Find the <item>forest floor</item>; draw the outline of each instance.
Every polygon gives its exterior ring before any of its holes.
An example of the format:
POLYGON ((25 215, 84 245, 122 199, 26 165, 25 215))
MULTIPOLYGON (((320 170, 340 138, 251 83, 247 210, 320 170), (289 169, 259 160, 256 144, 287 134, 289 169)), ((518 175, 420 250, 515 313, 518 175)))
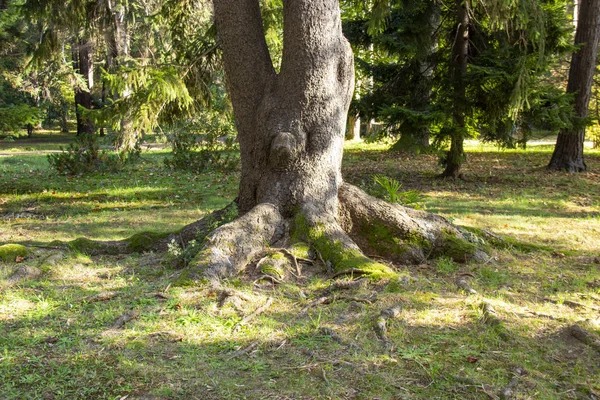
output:
MULTIPOLYGON (((323 272, 295 281, 275 284, 242 276, 225 281, 218 290, 203 281, 192 285, 178 280, 173 254, 151 253, 94 257, 84 254, 41 248, 32 255, 0 262, 0 399, 573 399, 600 399, 600 151, 585 154, 589 172, 574 175, 545 171, 552 146, 536 146, 528 150, 505 151, 471 142, 463 180, 447 181, 433 178, 440 171, 435 155, 404 155, 387 152, 383 144, 348 144, 344 160, 344 179, 382 197, 388 194, 374 182, 373 175, 384 175, 402 182, 400 198, 411 206, 438 213, 460 225, 485 229, 512 238, 510 248, 494 250, 490 262, 458 264, 445 257, 415 266, 396 266, 401 276, 398 280, 374 282, 329 279, 323 272), (232 289, 225 299, 222 288, 232 289)), ((23 155, 18 142, 9 144, 17 154, 0 158, 0 243, 42 244, 84 236, 97 239, 119 239, 141 231, 172 231, 228 204, 235 196, 240 173, 211 172, 204 174, 171 171, 162 164, 168 150, 142 153, 142 160, 118 174, 99 173, 69 177, 50 172, 45 155, 23 155)), ((57 144, 23 144, 27 151, 54 150, 57 144)))

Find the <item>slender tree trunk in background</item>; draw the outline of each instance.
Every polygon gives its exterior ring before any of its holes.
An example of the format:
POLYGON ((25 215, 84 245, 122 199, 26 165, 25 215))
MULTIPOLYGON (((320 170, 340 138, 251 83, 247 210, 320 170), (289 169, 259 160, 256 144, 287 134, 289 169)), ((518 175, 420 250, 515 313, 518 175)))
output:
POLYGON ((361 139, 361 118, 357 116, 349 116, 348 119, 348 134, 347 136, 348 140, 356 141, 360 141, 361 139))
POLYGON ((461 167, 465 157, 463 147, 466 124, 465 122, 466 104, 466 83, 464 79, 467 70, 469 41, 469 0, 456 0, 457 14, 457 25, 455 39, 453 47, 451 69, 453 85, 453 118, 454 126, 451 138, 451 146, 445 160, 445 169, 441 176, 444 177, 459 178, 461 167))
POLYGON ((585 126, 584 121, 587 116, 596 62, 600 32, 600 0, 580 0, 579 5, 579 15, 575 38, 575 44, 582 47, 572 55, 567 89, 567 93, 575 93, 575 115, 578 120, 571 129, 563 129, 559 133, 554 151, 547 169, 556 170, 563 170, 569 172, 580 172, 586 170, 586 165, 584 161, 583 148, 585 136, 585 126))
POLYGON ((93 125, 89 119, 82 115, 79 105, 86 109, 92 109, 93 107, 91 91, 94 83, 93 76, 92 44, 89 39, 80 39, 74 44, 72 50, 74 70, 82 75, 87 86, 87 90, 79 88, 75 89, 75 101, 77 124, 77 136, 84 135, 93 134, 95 129, 93 125))

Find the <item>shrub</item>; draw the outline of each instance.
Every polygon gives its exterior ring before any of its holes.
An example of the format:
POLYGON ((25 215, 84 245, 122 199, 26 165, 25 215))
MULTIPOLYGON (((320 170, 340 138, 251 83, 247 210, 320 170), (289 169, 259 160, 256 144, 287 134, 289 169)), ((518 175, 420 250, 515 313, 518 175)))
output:
POLYGON ((84 135, 77 138, 75 145, 72 142, 67 149, 61 147, 62 153, 48 154, 48 161, 51 167, 55 169, 58 173, 68 175, 73 175, 101 170, 105 171, 116 172, 122 169, 124 163, 120 157, 116 155, 100 149, 97 139, 94 135, 84 135))
POLYGON ((240 162, 237 152, 238 148, 235 135, 236 131, 232 119, 226 114, 221 114, 214 112, 208 112, 202 114, 198 119, 178 123, 171 127, 168 139, 172 147, 172 157, 165 159, 165 164, 171 168, 196 172, 201 172, 211 168, 227 171, 235 170, 240 162))

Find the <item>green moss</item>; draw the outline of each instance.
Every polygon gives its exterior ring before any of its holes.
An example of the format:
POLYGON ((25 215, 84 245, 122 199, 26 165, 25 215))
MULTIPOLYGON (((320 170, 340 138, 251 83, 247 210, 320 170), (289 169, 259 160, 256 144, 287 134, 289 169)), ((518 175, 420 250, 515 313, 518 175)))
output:
POLYGON ((437 255, 448 257, 457 262, 466 262, 473 256, 478 249, 478 246, 468 241, 458 237, 453 232, 442 231, 442 243, 437 255))
POLYGON ((29 253, 29 249, 23 245, 15 244, 8 244, 0 246, 0 260, 7 262, 14 262, 17 257, 26 257, 29 253))
POLYGON ((291 246, 290 251, 293 254, 297 257, 302 258, 308 259, 309 257, 310 247, 307 243, 303 242, 296 242, 291 246))
POLYGON ((387 278, 391 279, 399 276, 393 269, 381 263, 375 261, 363 255, 359 250, 347 249, 338 241, 334 241, 330 239, 325 235, 322 226, 311 227, 305 217, 300 213, 296 216, 291 232, 291 238, 293 243, 301 243, 306 240, 320 253, 323 259, 331 263, 336 273, 353 270, 358 270, 370 279, 377 280, 387 278))
POLYGON ((375 251, 381 254, 385 254, 394 257, 402 256, 414 248, 419 248, 426 249, 430 248, 430 243, 423 237, 416 233, 405 233, 401 235, 392 228, 378 221, 375 221, 370 223, 361 225, 360 230, 363 237, 367 238, 369 246, 375 251))
POLYGON ((141 232, 130 237, 124 240, 127 244, 128 250, 139 253, 142 252, 152 250, 156 243, 161 240, 169 236, 172 233, 158 232, 141 232))
POLYGON ((196 286, 196 275, 192 273, 190 269, 185 269, 183 270, 182 270, 178 277, 172 282, 172 286, 175 287, 189 287, 196 286))
POLYGON ((283 268, 281 266, 277 266, 267 262, 263 264, 262 264, 260 268, 261 273, 275 277, 280 279, 284 277, 285 276, 285 272, 283 268))
POLYGON ((77 251, 83 253, 89 254, 98 253, 111 253, 108 245, 104 243, 95 241, 85 238, 79 238, 65 244, 70 250, 77 251))

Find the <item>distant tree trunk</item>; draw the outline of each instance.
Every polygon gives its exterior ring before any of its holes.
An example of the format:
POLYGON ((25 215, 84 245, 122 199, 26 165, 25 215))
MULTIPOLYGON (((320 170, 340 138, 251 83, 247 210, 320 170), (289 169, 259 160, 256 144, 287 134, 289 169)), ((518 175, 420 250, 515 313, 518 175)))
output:
POLYGON ((447 153, 445 161, 445 169, 441 176, 445 177, 458 178, 460 175, 461 167, 465 157, 463 145, 466 125, 465 121, 466 105, 466 84, 464 77, 467 70, 469 42, 469 0, 456 0, 457 14, 457 21, 455 39, 453 46, 451 68, 453 87, 453 119, 454 125, 451 137, 451 145, 450 149, 447 153))
POLYGON ((27 133, 27 134, 30 139, 33 135, 34 128, 33 124, 30 123, 26 125, 27 133))
POLYGON ((575 93, 575 113, 577 119, 572 129, 563 129, 559 133, 554 151, 547 169, 556 170, 563 170, 569 172, 579 172, 587 170, 584 160, 583 149, 585 134, 585 126, 584 121, 588 113, 588 108, 595 69, 600 33, 600 0, 581 0, 579 4, 579 15, 575 38, 575 44, 582 47, 572 55, 567 89, 567 93, 575 93))
POLYGON ((77 127, 77 136, 84 135, 93 134, 95 130, 93 125, 90 120, 83 115, 80 110, 80 106, 88 110, 93 108, 92 97, 92 91, 94 82, 93 75, 92 42, 88 39, 79 39, 73 46, 72 50, 74 70, 83 76, 87 89, 75 88, 75 100, 77 127))
POLYGON ((347 136, 348 140, 356 141, 360 141, 361 139, 361 119, 359 116, 351 115, 348 119, 348 134, 347 136))

